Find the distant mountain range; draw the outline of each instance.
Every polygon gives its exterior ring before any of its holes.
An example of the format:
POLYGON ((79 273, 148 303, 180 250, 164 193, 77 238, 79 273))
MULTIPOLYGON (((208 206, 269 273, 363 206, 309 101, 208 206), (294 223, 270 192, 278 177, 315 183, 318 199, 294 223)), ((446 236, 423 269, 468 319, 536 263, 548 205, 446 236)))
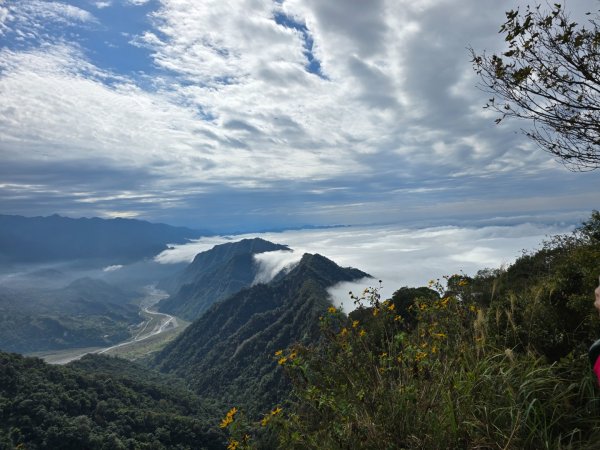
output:
POLYGON ((197 254, 193 261, 183 272, 169 280, 163 282, 160 286, 175 293, 170 297, 162 301, 159 306, 160 311, 175 315, 188 320, 193 320, 197 318, 213 304, 251 285, 255 279, 260 269, 253 259, 255 254, 280 250, 291 251, 287 246, 273 243, 259 238, 254 238, 218 245, 207 251, 197 254))
POLYGON ((83 259, 105 260, 107 264, 129 262, 154 256, 167 248, 169 243, 183 243, 190 239, 210 234, 210 232, 166 225, 131 219, 70 218, 54 215, 47 217, 28 217, 8 215, 0 215, 0 263, 64 261, 83 259))
POLYGON ((153 366, 164 372, 173 374, 186 380, 192 388, 202 396, 217 399, 226 404, 244 405, 248 410, 257 412, 281 400, 287 388, 273 359, 274 352, 297 342, 312 342, 317 338, 319 318, 331 304, 326 289, 342 281, 350 281, 370 276, 362 271, 352 268, 342 268, 323 256, 316 254, 305 254, 298 265, 288 273, 278 277, 268 284, 258 284, 245 289, 213 305, 183 333, 156 356, 153 366))

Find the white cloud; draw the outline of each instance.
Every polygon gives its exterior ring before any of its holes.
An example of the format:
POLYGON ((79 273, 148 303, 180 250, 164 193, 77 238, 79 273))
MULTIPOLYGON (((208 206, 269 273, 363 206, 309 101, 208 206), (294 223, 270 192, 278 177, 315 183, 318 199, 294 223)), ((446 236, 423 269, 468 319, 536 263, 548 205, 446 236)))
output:
POLYGON ((44 28, 50 23, 54 23, 62 25, 71 25, 97 22, 97 19, 88 11, 79 7, 65 3, 52 1, 32 0, 22 0, 17 3, 12 2, 8 2, 7 7, 1 8, 8 11, 8 17, 5 13, 0 15, 8 18, 9 25, 14 28, 19 29, 27 29, 28 33, 33 33, 40 37, 49 35, 44 33, 44 28))
POLYGON ((0 34, 3 34, 7 28, 7 27, 6 23, 9 17, 9 12, 8 8, 5 7, 0 5, 0 34))
POLYGON ((292 269, 294 265, 298 263, 302 257, 302 253, 294 250, 290 251, 281 250, 277 251, 267 252, 256 254, 254 255, 254 259, 259 267, 259 271, 252 284, 262 283, 266 283, 270 281, 283 270, 288 271, 292 269))
POLYGON ((190 262, 197 253, 210 249, 217 244, 257 236, 274 242, 289 245, 295 252, 274 252, 257 255, 257 259, 268 269, 264 272, 272 276, 281 268, 298 260, 303 253, 319 253, 335 261, 338 265, 355 267, 372 275, 376 279, 361 281, 357 284, 344 284, 333 288, 336 304, 343 301, 346 311, 351 305, 347 297, 348 290, 359 292, 366 287, 375 285, 380 278, 383 282, 383 296, 390 296, 397 289, 403 286, 423 286, 431 279, 462 272, 471 275, 484 268, 497 268, 512 263, 524 249, 534 250, 547 236, 570 231, 570 227, 523 223, 515 226, 489 226, 478 228, 468 228, 451 226, 419 229, 412 229, 396 226, 359 228, 355 227, 317 230, 306 230, 206 238, 184 245, 175 246, 157 256, 156 260, 161 263, 190 262))

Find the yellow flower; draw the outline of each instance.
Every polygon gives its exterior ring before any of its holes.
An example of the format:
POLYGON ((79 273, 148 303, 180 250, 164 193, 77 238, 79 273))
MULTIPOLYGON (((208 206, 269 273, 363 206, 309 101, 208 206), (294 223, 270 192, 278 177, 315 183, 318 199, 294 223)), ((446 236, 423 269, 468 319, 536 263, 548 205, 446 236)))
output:
POLYGON ((227 426, 233 422, 234 418, 235 415, 238 411, 236 407, 233 407, 228 411, 226 415, 222 420, 220 424, 220 428, 226 428, 227 426))
POLYGON ((261 421, 261 426, 266 427, 270 420, 270 416, 269 415, 265 415, 261 421))
POLYGON ((283 350, 279 350, 275 352, 275 356, 281 356, 283 352, 283 350))
POLYGON ((292 360, 296 358, 297 357, 297 353, 296 351, 292 351, 289 356, 289 359, 292 360))
POLYGON ((363 329, 361 329, 359 333, 359 336, 362 337, 366 335, 366 331, 363 329))
POLYGON ((233 419, 229 417, 224 417, 226 418, 223 418, 219 426, 221 428, 225 428, 234 421, 233 420, 233 419))
POLYGON ((287 357, 283 357, 279 359, 278 362, 279 365, 283 365, 287 362, 288 358, 287 357))
POLYGON ((358 320, 354 320, 352 324, 352 328, 357 328, 359 326, 359 322, 358 320))
POLYGON ((437 353, 437 348, 434 344, 434 346, 432 346, 431 351, 432 355, 433 354, 437 353))
POLYGON ((477 308, 473 305, 469 305, 469 310, 472 312, 477 312, 477 308))
POLYGON ((279 414, 280 412, 281 414, 282 408, 278 406, 279 407, 277 407, 273 410, 271 411, 271 415, 274 416, 279 414))
POLYGON ((333 314, 334 313, 338 312, 337 311, 337 310, 334 306, 330 306, 328 309, 328 312, 333 314))
POLYGON ((388 308, 389 311, 394 311, 395 309, 395 303, 394 305, 393 303, 389 305, 388 308))
POLYGON ((227 448, 227 450, 235 450, 237 449, 239 445, 239 441, 238 441, 234 439, 230 439, 229 444, 227 448))
POLYGON ((374 308, 373 311, 373 316, 376 317, 379 313, 379 308, 374 308))
POLYGON ((418 351, 415 356, 415 360, 418 361, 420 361, 427 357, 428 354, 425 352, 418 351))
POLYGON ((386 352, 382 352, 384 353, 381 353, 380 357, 384 358, 388 356, 388 353, 386 352))

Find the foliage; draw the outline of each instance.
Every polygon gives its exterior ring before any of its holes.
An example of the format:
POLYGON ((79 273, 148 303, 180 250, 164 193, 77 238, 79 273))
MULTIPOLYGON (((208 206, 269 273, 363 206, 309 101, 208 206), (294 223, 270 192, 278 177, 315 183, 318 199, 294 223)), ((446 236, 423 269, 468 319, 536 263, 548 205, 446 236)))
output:
POLYGON ((586 348, 597 335, 600 322, 592 306, 597 271, 600 266, 600 213, 594 212, 591 218, 572 234, 551 239, 538 252, 526 254, 507 270, 484 270, 474 277, 459 274, 430 282, 430 287, 417 289, 401 288, 392 299, 382 301, 378 288, 367 289, 361 296, 352 296, 361 307, 348 318, 331 306, 321 318, 321 343, 308 345, 298 344, 276 354, 275 358, 293 384, 292 399, 275 418, 265 415, 270 434, 261 431, 261 423, 244 424, 241 419, 229 437, 241 448, 330 449, 596 449, 599 441, 600 399, 597 386, 590 370, 586 348), (255 438, 241 442, 242 436, 255 432, 255 438))
POLYGON ((17 290, 4 288, 0 289, 0 350, 26 353, 69 348, 113 345, 130 337, 130 328, 140 322, 138 307, 131 303, 137 294, 120 289, 100 280, 89 278, 81 278, 62 288, 49 289, 35 288, 17 290))
POLYGON ((507 20, 500 29, 508 45, 508 50, 500 54, 478 55, 472 50, 474 68, 481 77, 484 89, 493 95, 485 107, 502 114, 497 123, 508 117, 516 117, 532 122, 532 128, 524 133, 547 151, 556 156, 571 169, 594 169, 600 167, 600 23, 598 14, 589 14, 587 24, 581 25, 571 20, 560 4, 555 4, 547 11, 540 7, 512 10, 506 13, 507 20))
POLYGON ((288 346, 295 342, 308 342, 318 339, 318 317, 328 305, 327 288, 341 281, 350 281, 368 275, 358 270, 340 267, 323 256, 306 254, 297 266, 284 276, 268 284, 257 284, 213 305, 210 309, 156 356, 154 364, 161 372, 174 374, 186 380, 194 391, 218 404, 242 406, 249 413, 257 413, 272 404, 281 401, 289 392, 289 384, 272 365, 271 356, 274 351, 288 346))
POLYGON ((179 384, 175 384, 156 375, 143 375, 147 371, 121 360, 98 356, 90 356, 78 367, 51 366, 36 358, 27 358, 14 354, 0 353, 0 448, 7 449, 19 448, 36 449, 46 448, 79 449, 89 448, 100 449, 220 449, 224 447, 221 434, 207 430, 211 422, 210 415, 195 396, 179 384), (94 372, 86 372, 86 367, 94 372))

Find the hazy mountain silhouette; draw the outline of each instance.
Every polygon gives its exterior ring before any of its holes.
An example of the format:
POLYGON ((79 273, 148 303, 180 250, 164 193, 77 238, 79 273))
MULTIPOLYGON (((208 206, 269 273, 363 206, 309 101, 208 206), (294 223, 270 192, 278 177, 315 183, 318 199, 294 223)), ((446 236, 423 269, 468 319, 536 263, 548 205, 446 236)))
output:
POLYGON ((34 262, 63 261, 81 259, 97 259, 117 263, 128 262, 153 256, 166 249, 168 243, 182 243, 209 233, 201 231, 131 219, 69 218, 56 215, 45 217, 31 217, 0 215, 0 262, 34 262))

